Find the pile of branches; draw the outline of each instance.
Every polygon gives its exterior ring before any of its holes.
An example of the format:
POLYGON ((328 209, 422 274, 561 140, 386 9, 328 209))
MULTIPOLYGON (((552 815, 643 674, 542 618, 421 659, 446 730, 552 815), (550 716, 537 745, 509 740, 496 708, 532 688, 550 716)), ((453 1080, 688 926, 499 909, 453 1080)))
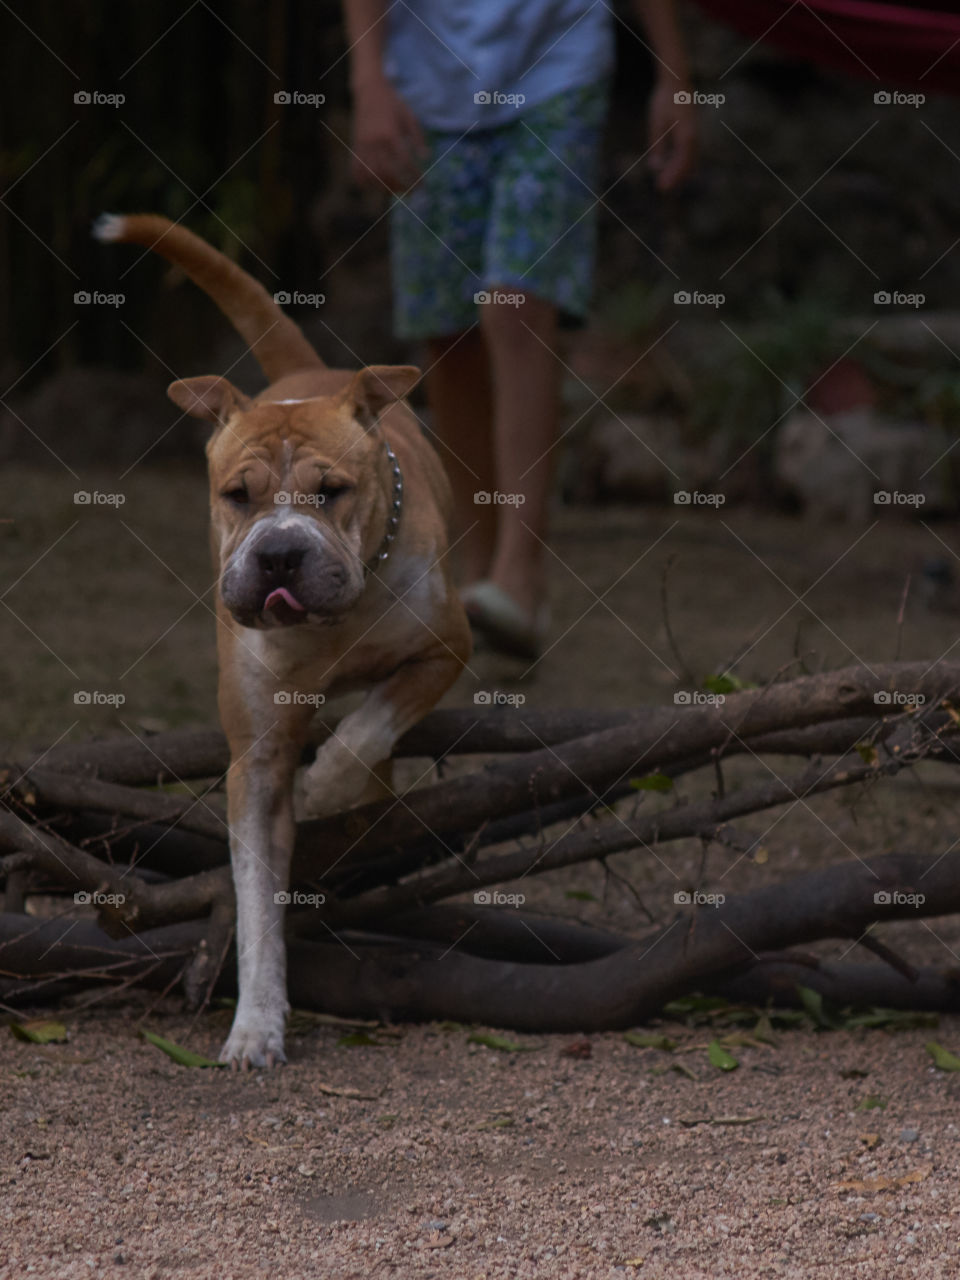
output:
MULTIPOLYGON (((645 924, 633 938, 505 905, 483 890, 630 850, 667 860, 669 843, 693 837, 754 854, 754 846, 731 825, 737 818, 896 774, 921 760, 960 761, 960 663, 892 663, 783 680, 707 702, 606 712, 465 709, 434 711, 399 742, 396 756, 433 758, 439 781, 298 828, 287 919, 290 999, 295 1005, 343 1015, 401 1019, 451 1018, 528 1030, 603 1030, 633 1025, 690 990, 722 992, 736 999, 789 999, 798 981, 844 1003, 947 1009, 960 1007, 960 984, 952 971, 916 969, 870 934, 874 921, 960 911, 958 857, 897 854, 862 858, 700 907, 695 893, 667 922, 645 924), (857 940, 877 956, 866 964, 823 965, 796 948, 825 938, 857 940), (709 769, 711 796, 689 803, 657 801, 676 777, 709 769), (761 779, 728 788, 724 762, 738 755, 781 758, 761 779), (443 768, 454 757, 481 756, 476 768, 443 768), (804 761, 785 771, 782 757, 804 761)), ((180 986, 192 1007, 232 990, 234 909, 223 794, 228 749, 219 730, 185 730, 61 745, 13 758, 0 767, 0 870, 6 894, 0 922, 0 1000, 36 1002, 82 983, 143 984, 166 991, 180 986), (25 910, 30 901, 48 904, 45 916, 25 910)), ((313 746, 335 729, 319 725, 313 746)))

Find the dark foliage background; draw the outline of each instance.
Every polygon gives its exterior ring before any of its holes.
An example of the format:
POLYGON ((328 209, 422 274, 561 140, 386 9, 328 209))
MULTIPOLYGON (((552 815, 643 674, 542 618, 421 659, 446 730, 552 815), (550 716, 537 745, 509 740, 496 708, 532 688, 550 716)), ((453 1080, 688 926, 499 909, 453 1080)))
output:
MULTIPOLYGON (((269 287, 325 292, 327 306, 302 318, 328 360, 388 359, 402 355, 390 334, 385 202, 349 184, 347 58, 337 0, 187 0, 177 3, 76 0, 39 5, 13 0, 3 8, 0 77, 0 372, 21 394, 58 369, 78 363, 178 376, 205 370, 231 340, 208 304, 151 257, 94 244, 88 230, 99 211, 150 209, 181 219, 254 271, 269 287), (73 293, 82 289, 124 293, 123 308, 76 307, 73 293), (273 95, 281 89, 325 94, 323 108, 280 106, 273 95), (121 107, 75 103, 78 91, 125 94, 121 107)), ((625 333, 641 333, 677 288, 723 289, 730 314, 756 319, 803 300, 845 314, 869 311, 875 288, 923 289, 930 305, 949 305, 958 294, 960 259, 953 249, 960 226, 960 135, 953 102, 929 100, 923 111, 874 108, 874 83, 845 80, 761 46, 752 48, 687 4, 681 10, 700 87, 725 93, 723 109, 701 111, 703 142, 700 170, 682 193, 660 200, 637 157, 645 145, 644 108, 652 66, 626 5, 618 5, 619 64, 602 182, 599 312, 625 333)))

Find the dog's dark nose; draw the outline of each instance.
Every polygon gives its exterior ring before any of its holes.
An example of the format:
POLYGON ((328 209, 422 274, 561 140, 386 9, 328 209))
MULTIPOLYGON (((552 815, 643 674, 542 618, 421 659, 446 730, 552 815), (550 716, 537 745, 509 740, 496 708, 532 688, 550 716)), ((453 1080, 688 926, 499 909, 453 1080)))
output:
POLYGON ((257 558, 261 571, 276 585, 280 585, 290 580, 302 564, 306 554, 306 548, 283 546, 277 547, 269 546, 260 548, 257 552, 257 558))

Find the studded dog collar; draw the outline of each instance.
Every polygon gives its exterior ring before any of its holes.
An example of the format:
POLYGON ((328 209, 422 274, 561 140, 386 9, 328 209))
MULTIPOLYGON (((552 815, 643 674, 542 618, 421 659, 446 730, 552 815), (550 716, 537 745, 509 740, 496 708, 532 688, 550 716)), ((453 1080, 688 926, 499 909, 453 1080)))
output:
POLYGON ((392 468, 392 492, 390 510, 384 535, 378 550, 371 559, 364 564, 364 575, 374 571, 388 558, 390 547, 396 536, 401 515, 403 492, 403 479, 397 458, 388 441, 384 438, 385 451, 392 468))

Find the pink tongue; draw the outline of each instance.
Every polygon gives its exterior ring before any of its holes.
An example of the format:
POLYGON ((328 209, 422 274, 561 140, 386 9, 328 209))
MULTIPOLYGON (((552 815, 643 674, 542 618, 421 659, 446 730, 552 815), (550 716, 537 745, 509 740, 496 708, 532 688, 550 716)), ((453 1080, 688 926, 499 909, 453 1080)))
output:
POLYGON ((286 603, 289 607, 298 612, 305 612, 304 608, 286 588, 281 587, 273 590, 267 597, 263 607, 265 611, 271 608, 280 601, 286 603))

